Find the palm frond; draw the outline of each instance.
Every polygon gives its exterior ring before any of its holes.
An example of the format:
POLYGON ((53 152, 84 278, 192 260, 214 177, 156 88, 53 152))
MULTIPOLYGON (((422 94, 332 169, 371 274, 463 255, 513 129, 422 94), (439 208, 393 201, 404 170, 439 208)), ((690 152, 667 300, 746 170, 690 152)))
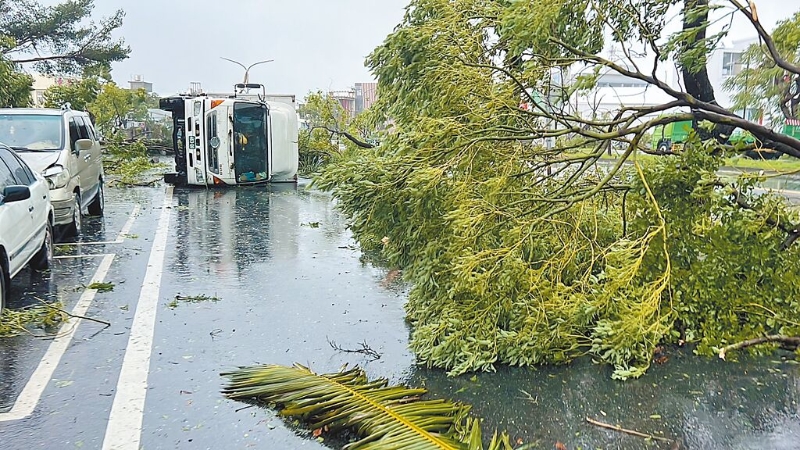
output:
MULTIPOLYGON (((389 385, 387 380, 382 378, 370 381, 363 370, 357 367, 348 370, 345 366, 337 373, 319 375, 297 363, 293 367, 266 365, 243 368, 233 372, 221 374, 231 381, 222 391, 228 398, 256 400, 277 405, 281 415, 301 418, 312 429, 326 429, 332 431, 350 429, 360 437, 359 441, 346 445, 343 450, 405 449, 410 450, 479 450, 483 448, 479 420, 468 417, 469 406, 442 400, 422 400, 425 389, 389 385)), ((488 450, 512 449, 507 436, 495 434, 488 450)))

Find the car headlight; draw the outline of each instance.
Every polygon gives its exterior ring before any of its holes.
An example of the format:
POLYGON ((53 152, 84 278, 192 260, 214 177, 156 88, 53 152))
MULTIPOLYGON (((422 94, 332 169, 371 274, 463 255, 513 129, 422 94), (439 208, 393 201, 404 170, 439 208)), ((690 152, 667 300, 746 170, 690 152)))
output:
POLYGON ((46 168, 42 174, 46 179, 48 183, 50 189, 58 189, 66 186, 70 179, 70 175, 67 169, 60 165, 57 165, 46 168))

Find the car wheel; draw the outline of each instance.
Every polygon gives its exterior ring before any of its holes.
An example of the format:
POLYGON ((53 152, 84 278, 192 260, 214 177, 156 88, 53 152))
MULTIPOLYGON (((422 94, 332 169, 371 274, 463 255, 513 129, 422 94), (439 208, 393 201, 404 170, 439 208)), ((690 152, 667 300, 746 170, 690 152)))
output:
POLYGON ((46 229, 46 234, 42 246, 32 259, 30 264, 32 269, 37 270, 45 270, 50 268, 52 264, 54 256, 53 233, 52 225, 48 222, 46 229))
POLYGON ((71 223, 66 226, 66 235, 70 237, 76 237, 80 235, 81 231, 82 220, 81 201, 81 197, 79 193, 75 193, 74 196, 75 204, 73 208, 73 219, 71 223))
POLYGON ((88 211, 90 215, 97 216, 102 216, 104 211, 104 184, 101 179, 99 184, 98 191, 95 197, 92 202, 88 207, 88 211))

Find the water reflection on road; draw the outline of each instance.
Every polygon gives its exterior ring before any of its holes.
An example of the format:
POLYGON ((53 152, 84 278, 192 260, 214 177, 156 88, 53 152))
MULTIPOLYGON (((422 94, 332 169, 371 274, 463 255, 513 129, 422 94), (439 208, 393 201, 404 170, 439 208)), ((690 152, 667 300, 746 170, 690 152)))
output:
POLYGON ((595 365, 590 360, 580 360, 567 367, 530 369, 500 368, 497 373, 451 379, 436 371, 419 369, 409 378, 409 384, 424 385, 437 395, 454 398, 473 405, 475 413, 484 418, 487 427, 508 430, 513 438, 528 443, 538 443, 537 448, 551 448, 557 442, 563 442, 571 449, 613 448, 618 449, 671 448, 671 444, 653 442, 650 446, 643 439, 595 427, 586 423, 586 417, 654 435, 680 440, 684 449, 797 449, 800 445, 800 366, 781 360, 752 359, 739 363, 729 363, 678 352, 666 365, 654 367, 642 379, 623 382, 611 380, 609 369, 595 365))

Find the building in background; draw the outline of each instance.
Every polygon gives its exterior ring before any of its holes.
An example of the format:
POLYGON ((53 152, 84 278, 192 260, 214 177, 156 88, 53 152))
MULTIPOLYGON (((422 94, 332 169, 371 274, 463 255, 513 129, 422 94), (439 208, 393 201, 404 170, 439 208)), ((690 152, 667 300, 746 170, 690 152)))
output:
POLYGON ((354 88, 346 89, 347 90, 331 91, 329 94, 331 97, 338 101, 344 110, 348 113, 351 118, 355 117, 356 111, 356 92, 354 88))
POLYGON ((368 83, 356 83, 354 88, 355 94, 355 113, 358 114, 368 109, 373 105, 377 98, 377 83, 373 82, 368 83))
POLYGON ((35 107, 40 108, 44 107, 44 92, 49 88, 55 86, 59 86, 72 83, 77 80, 69 77, 53 76, 49 76, 38 74, 32 74, 33 80, 31 95, 32 106, 35 107))
POLYGON ((149 82, 144 81, 142 75, 134 75, 133 80, 129 81, 129 86, 130 90, 134 90, 144 89, 147 94, 153 93, 153 84, 149 82))

